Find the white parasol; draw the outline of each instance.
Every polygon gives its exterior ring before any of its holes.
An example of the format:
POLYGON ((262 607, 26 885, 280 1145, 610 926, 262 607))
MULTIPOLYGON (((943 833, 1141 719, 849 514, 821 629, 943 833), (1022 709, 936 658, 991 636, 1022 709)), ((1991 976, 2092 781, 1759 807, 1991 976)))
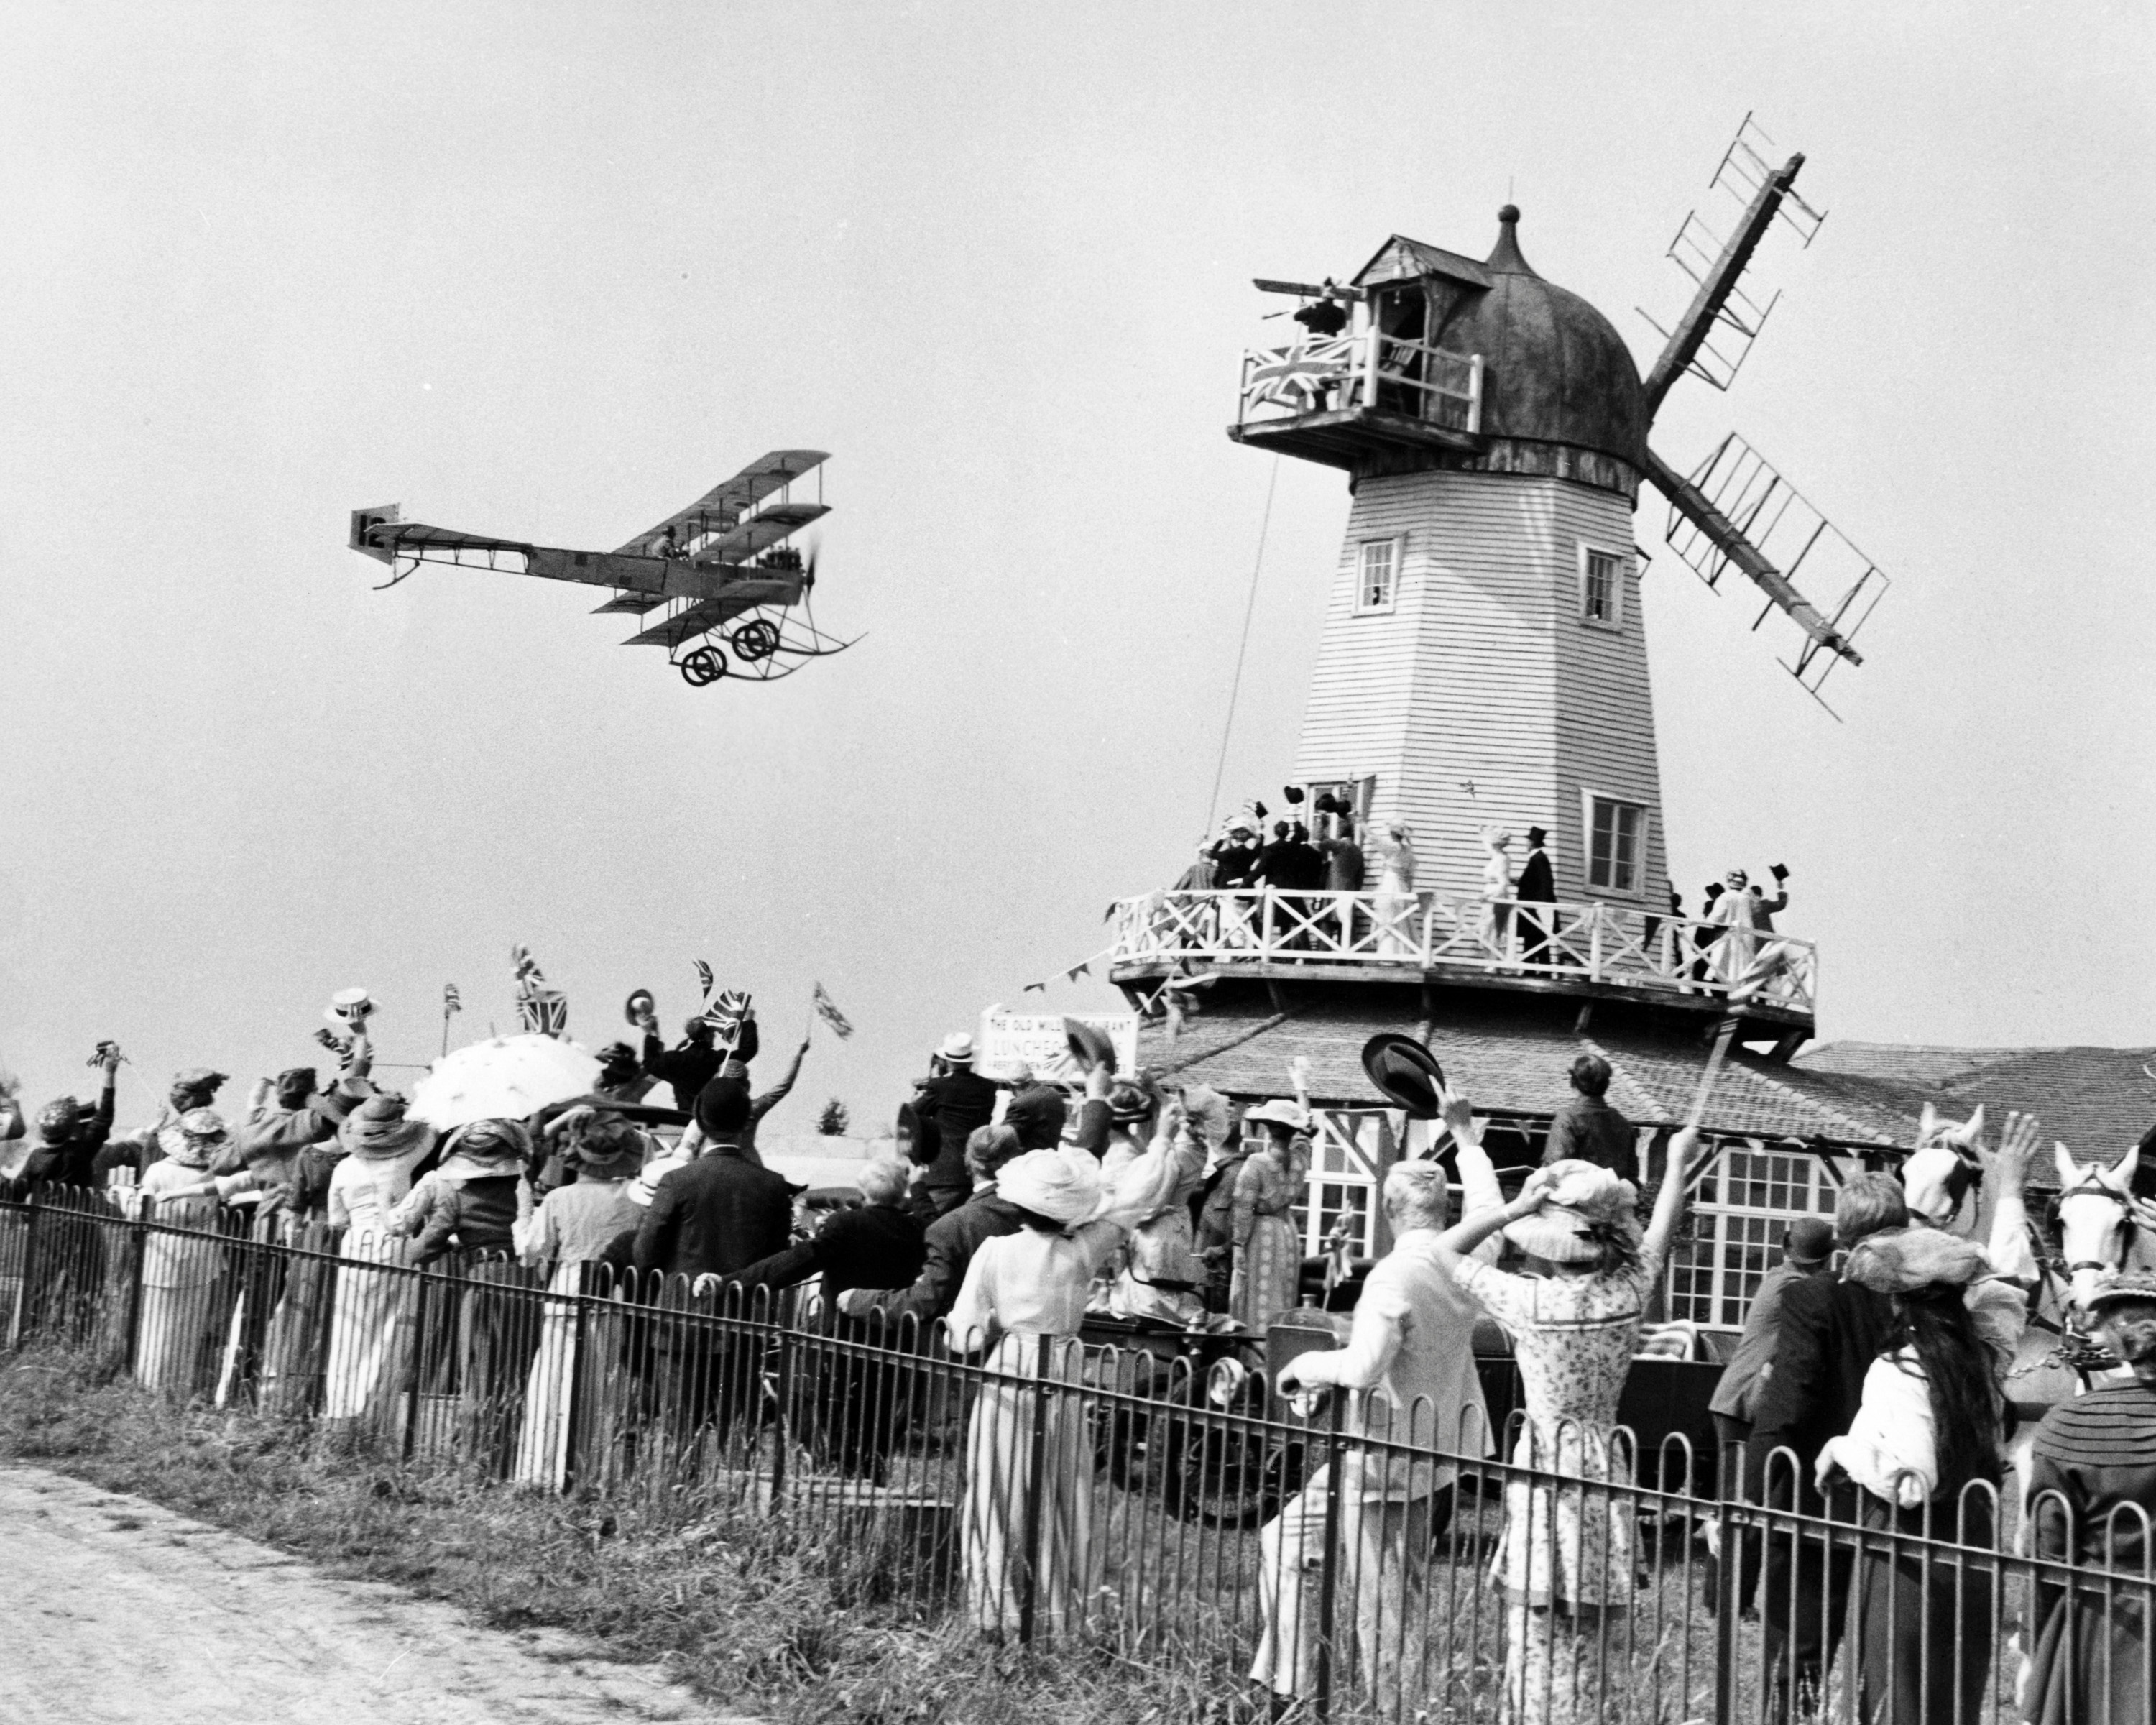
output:
POLYGON ((599 1062, 580 1045, 546 1035, 527 1034, 492 1039, 459 1048, 438 1060, 415 1087, 408 1115, 444 1131, 484 1119, 521 1120, 542 1107, 589 1093, 598 1084, 599 1062))

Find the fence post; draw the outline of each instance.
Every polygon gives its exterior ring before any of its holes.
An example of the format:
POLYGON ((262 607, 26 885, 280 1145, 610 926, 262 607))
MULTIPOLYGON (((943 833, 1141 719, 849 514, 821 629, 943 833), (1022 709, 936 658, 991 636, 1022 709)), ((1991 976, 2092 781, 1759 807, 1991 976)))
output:
MULTIPOLYGON (((588 1344, 587 1302, 588 1284, 594 1279, 591 1263, 578 1263, 573 1279, 570 1345, 567 1354, 568 1382, 566 1389, 561 1471, 554 1484, 557 1491, 579 1477, 582 1471, 579 1465, 586 1385, 591 1368, 585 1356, 588 1344)), ((545 1319, 542 1307, 542 1332, 543 1339, 545 1319)))
POLYGON ((1347 1391, 1335 1387, 1329 1398, 1326 1507, 1321 1576, 1319 1616, 1315 1677, 1315 1717, 1321 1722, 1329 1717, 1337 1596, 1343 1448, 1342 1434, 1347 1391))
POLYGON ((1046 1429, 1049 1414, 1049 1371, 1053 1337, 1045 1332, 1037 1337, 1036 1373, 1031 1403, 1033 1420, 1030 1435, 1024 1538, 1024 1568, 1020 1604, 1019 1639, 1021 1645, 1029 1645, 1034 1637, 1039 1592, 1046 1453, 1046 1429))
POLYGON ((124 1246, 129 1256, 129 1271, 125 1281, 126 1307, 123 1321, 121 1374, 132 1378, 136 1371, 146 1258, 147 1204, 155 1203, 152 1198, 128 1224, 124 1246))
POLYGON ((1719 1551, 1716 1573, 1715 1687, 1714 1725, 1732 1725, 1737 1717, 1738 1610, 1742 1591, 1744 1533, 1732 1512, 1731 1461, 1734 1459, 1739 1490, 1747 1457, 1743 1447, 1723 1443, 1718 1469, 1716 1511, 1719 1551))
POLYGON ((766 1301, 766 1309, 778 1337, 777 1410, 774 1424, 774 1450, 772 1474, 771 1508, 775 1514, 780 1505, 787 1483, 786 1476, 790 1435, 795 1349, 791 1327, 777 1318, 777 1302, 767 1288, 757 1291, 766 1301))
POLYGON ((40 1219, 44 1207, 38 1202, 38 1194, 32 1192, 27 1207, 22 1261, 23 1272, 14 1307, 8 1322, 8 1347, 12 1353, 20 1348, 27 1325, 28 1309, 38 1277, 37 1250, 40 1230, 40 1219))

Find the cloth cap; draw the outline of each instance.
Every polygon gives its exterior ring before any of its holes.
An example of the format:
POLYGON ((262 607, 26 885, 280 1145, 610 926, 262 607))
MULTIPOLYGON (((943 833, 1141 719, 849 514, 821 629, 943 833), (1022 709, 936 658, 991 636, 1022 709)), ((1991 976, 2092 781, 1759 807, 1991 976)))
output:
POLYGON ((1821 1263, 1830 1257, 1836 1243, 1832 1223, 1820 1217, 1803 1217, 1791 1223, 1785 1239, 1785 1250, 1791 1260, 1809 1263, 1821 1263))
POLYGON ((1067 1115, 1066 1103, 1060 1092, 1045 1086, 1036 1086, 1014 1096, 1006 1111, 1004 1122, 1028 1149, 1051 1148, 1060 1138, 1067 1115))
POLYGON ((1843 1278, 1885 1294, 1905 1293, 1934 1286, 1965 1286, 1991 1274, 1989 1255, 1976 1243, 1932 1227, 1911 1227, 1870 1234, 1853 1246, 1844 1266, 1843 1278))
POLYGON ((1066 1227, 1086 1219, 1098 1207, 1102 1190, 1098 1165, 1082 1153, 1067 1154, 1057 1150, 1034 1150, 1015 1158, 999 1170, 996 1177, 998 1194, 1007 1202, 1066 1227))
POLYGON ((738 1133, 748 1124, 752 1101, 747 1086, 738 1079, 721 1076, 710 1081, 698 1095, 696 1106, 696 1117, 707 1137, 729 1136, 738 1133))
POLYGON ((937 1050, 938 1057, 952 1064, 970 1064, 975 1058, 974 1039, 964 1031, 952 1032, 943 1039, 937 1050))
POLYGON ((1636 1189, 1609 1168, 1576 1158, 1565 1158, 1548 1165, 1555 1179, 1545 1190, 1541 1208, 1533 1214, 1506 1224, 1504 1235, 1525 1252, 1553 1262, 1590 1262, 1599 1257, 1605 1245, 1614 1238, 1637 1239, 1636 1189))
POLYGON ((215 1089, 228 1081, 228 1076, 204 1065, 180 1070, 175 1074, 172 1081, 174 1087, 215 1089))

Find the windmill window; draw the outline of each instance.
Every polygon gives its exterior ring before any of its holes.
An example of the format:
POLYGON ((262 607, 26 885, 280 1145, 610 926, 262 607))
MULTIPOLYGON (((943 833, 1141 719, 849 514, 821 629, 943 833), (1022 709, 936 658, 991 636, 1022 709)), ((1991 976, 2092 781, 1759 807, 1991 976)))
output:
POLYGON ((1358 582, 1355 608, 1357 614, 1387 614, 1394 609, 1399 563, 1399 542, 1395 538, 1363 542, 1358 549, 1358 582))
POLYGON ((1620 553, 1598 547, 1581 546, 1579 562, 1579 610, 1582 622, 1609 629, 1622 629, 1625 563, 1620 553))
POLYGON ((1647 829, 1647 811, 1640 804, 1601 797, 1589 792, 1586 795, 1588 881, 1590 891, 1635 896, 1641 892, 1647 829))

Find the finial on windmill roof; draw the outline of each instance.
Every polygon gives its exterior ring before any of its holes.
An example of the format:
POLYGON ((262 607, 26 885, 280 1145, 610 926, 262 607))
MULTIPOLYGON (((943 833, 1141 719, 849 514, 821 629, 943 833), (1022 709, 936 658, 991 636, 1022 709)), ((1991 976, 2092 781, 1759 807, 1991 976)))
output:
POLYGON ((1522 254, 1517 243, 1517 227, 1520 218, 1520 212, 1517 205, 1507 203, 1497 212, 1502 230, 1496 243, 1486 263, 1486 268, 1495 273, 1533 275, 1537 274, 1522 254))

